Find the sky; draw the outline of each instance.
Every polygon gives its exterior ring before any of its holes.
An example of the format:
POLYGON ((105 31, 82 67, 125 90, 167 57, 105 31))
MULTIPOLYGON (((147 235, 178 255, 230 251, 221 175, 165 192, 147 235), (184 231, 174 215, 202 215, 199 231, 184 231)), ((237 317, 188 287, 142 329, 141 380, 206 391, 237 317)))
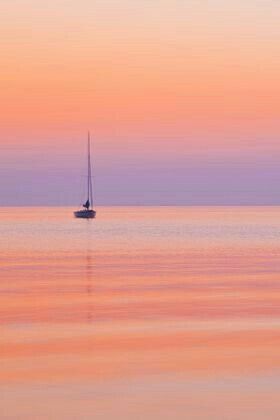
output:
POLYGON ((260 205, 280 204, 280 24, 280 2, 276 0, 140 0, 50 0, 43 2, 32 0, 1 0, 0 9, 0 205, 79 205, 85 190, 87 129, 91 130, 93 151, 95 197, 96 205, 260 205))

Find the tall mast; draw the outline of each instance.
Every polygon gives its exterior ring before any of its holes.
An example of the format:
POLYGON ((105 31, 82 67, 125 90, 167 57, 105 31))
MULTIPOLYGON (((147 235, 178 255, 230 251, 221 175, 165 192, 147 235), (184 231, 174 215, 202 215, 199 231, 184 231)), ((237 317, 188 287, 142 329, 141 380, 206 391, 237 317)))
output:
POLYGON ((90 141, 90 132, 88 132, 88 198, 91 208, 93 205, 93 201, 92 184, 91 167, 91 158, 90 141))

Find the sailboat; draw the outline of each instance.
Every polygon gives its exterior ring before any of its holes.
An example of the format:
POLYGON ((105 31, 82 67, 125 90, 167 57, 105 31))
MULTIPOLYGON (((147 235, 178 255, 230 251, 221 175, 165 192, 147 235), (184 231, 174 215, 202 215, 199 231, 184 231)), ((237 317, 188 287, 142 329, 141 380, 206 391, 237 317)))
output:
POLYGON ((74 212, 74 216, 77 218, 81 218, 90 219, 95 218, 96 214, 96 212, 93 208, 93 194, 92 189, 91 160, 90 138, 90 134, 88 131, 88 160, 87 158, 88 166, 87 187, 87 199, 83 205, 83 209, 74 212))

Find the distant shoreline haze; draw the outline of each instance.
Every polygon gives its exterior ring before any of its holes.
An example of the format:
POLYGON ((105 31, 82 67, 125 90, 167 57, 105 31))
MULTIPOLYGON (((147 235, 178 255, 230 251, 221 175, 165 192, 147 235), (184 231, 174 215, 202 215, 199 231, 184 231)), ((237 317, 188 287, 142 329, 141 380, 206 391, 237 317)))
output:
MULTIPOLYGON (((122 172, 118 173, 118 169, 113 163, 108 173, 95 156, 97 162, 94 166, 94 199, 95 205, 214 205, 280 205, 280 169, 275 165, 268 168, 260 164, 255 168, 250 167, 236 168, 234 166, 210 168, 209 166, 195 168, 193 163, 190 169, 186 158, 186 168, 177 171, 149 168, 143 161, 142 175, 140 168, 122 167, 122 172)), ((70 168, 63 168, 63 172, 57 175, 55 170, 32 168, 32 160, 30 164, 30 169, 13 169, 4 163, 0 170, 0 206, 7 206, 76 206, 82 203, 86 192, 86 178, 83 174, 83 149, 78 159, 82 170, 77 169, 77 163, 74 172, 70 168)), ((28 164, 26 159, 24 165, 28 164)))

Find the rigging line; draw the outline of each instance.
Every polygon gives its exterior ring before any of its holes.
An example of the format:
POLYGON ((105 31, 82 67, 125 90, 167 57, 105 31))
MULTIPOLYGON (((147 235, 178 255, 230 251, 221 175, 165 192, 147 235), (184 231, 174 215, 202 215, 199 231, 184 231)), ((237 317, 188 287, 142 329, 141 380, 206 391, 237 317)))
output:
POLYGON ((91 151, 91 144, 90 137, 90 133, 88 130, 88 193, 89 191, 88 196, 90 200, 91 206, 92 208, 93 206, 93 184, 92 180, 93 178, 92 174, 92 170, 91 151))

